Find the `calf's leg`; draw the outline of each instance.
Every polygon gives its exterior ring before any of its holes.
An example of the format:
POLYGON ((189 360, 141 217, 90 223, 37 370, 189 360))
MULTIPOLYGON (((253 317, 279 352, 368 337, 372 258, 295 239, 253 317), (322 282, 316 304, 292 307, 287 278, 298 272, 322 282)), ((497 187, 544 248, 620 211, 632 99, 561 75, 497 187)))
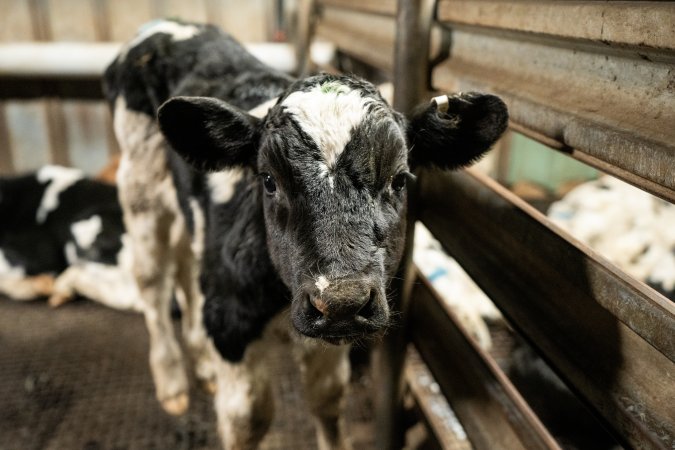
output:
POLYGON ((125 271, 122 267, 90 262, 84 262, 70 267, 58 276, 54 284, 54 288, 48 302, 51 306, 56 307, 73 299, 75 295, 81 295, 109 307, 122 310, 131 310, 141 312, 143 308, 143 302, 138 291, 135 281, 131 272, 125 271))
POLYGON ((182 414, 189 407, 188 383, 180 347, 175 336, 170 315, 170 303, 175 282, 178 254, 178 245, 186 232, 185 223, 179 208, 175 188, 166 158, 167 145, 153 117, 127 108, 124 99, 120 97, 116 102, 114 114, 114 128, 122 153, 117 179, 119 198, 124 214, 125 226, 130 237, 133 252, 132 270, 143 304, 145 320, 150 339, 150 365, 156 388, 156 394, 164 409, 171 414, 182 414))
POLYGON ((216 371, 217 389, 215 403, 218 420, 218 430, 225 450, 244 450, 257 448, 268 429, 272 420, 274 411, 273 398, 269 381, 269 369, 265 363, 266 346, 270 344, 260 340, 249 344, 242 361, 237 363, 231 363, 218 358, 216 365, 216 371))
POLYGON ((343 397, 350 378, 350 366, 348 357, 349 345, 331 346, 311 340, 303 339, 294 346, 296 357, 300 366, 302 381, 304 388, 306 400, 315 422, 319 450, 338 449, 351 449, 351 444, 345 437, 343 431, 344 424, 341 415, 343 404, 343 397))
POLYGON ((180 253, 187 256, 178 259, 178 268, 177 279, 179 288, 176 292, 176 297, 183 313, 181 322, 183 336, 193 364, 196 376, 208 392, 215 393, 216 385, 213 352, 203 322, 203 315, 204 297, 199 286, 198 273, 199 262, 196 257, 187 257, 196 254, 187 248, 180 253))

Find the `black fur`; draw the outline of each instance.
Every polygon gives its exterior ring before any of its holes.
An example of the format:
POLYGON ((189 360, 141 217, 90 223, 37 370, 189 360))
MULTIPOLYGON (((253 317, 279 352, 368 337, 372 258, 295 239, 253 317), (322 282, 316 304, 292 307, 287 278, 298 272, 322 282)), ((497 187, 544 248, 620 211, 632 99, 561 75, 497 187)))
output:
POLYGON ((175 97, 162 105, 158 112, 158 117, 162 132, 172 144, 173 149, 198 170, 205 171, 216 171, 229 167, 251 165, 256 154, 254 145, 257 141, 257 127, 259 120, 236 108, 214 98, 200 97, 175 97), (218 127, 211 126, 217 123, 218 127))
POLYGON ((447 112, 439 111, 435 102, 420 106, 413 112, 409 125, 408 134, 411 147, 411 166, 433 165, 439 168, 453 170, 470 165, 482 157, 485 153, 504 132, 508 124, 508 111, 502 100, 495 96, 472 92, 448 97, 449 103, 447 112))

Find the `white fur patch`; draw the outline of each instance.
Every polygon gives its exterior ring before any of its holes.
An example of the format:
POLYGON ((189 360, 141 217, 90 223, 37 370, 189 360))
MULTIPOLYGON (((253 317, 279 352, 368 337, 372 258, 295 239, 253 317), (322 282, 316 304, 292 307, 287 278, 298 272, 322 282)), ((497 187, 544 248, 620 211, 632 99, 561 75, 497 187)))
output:
POLYGON ((134 47, 153 35, 159 33, 163 33, 171 35, 173 41, 178 41, 190 39, 199 33, 199 28, 193 25, 181 24, 172 21, 158 20, 149 23, 142 27, 133 39, 125 46, 120 55, 120 59, 124 59, 129 49, 134 47))
POLYGON ((76 222, 71 225, 71 231, 78 246, 83 249, 89 249, 93 244, 97 236, 102 230, 102 221, 100 215, 94 215, 88 219, 76 222))
POLYGON ((292 114, 304 132, 312 138, 322 152, 328 169, 333 170, 338 159, 351 137, 352 130, 362 122, 368 110, 368 106, 374 102, 373 98, 362 97, 360 92, 349 88, 335 81, 316 86, 309 91, 305 92, 298 91, 291 94, 283 101, 282 105, 288 113, 292 114))
POLYGON ((40 204, 36 214, 36 219, 38 223, 43 223, 46 219, 49 213, 54 210, 59 206, 58 198, 60 193, 85 176, 80 170, 56 166, 45 166, 38 171, 37 176, 37 180, 41 183, 49 183, 44 193, 40 204))
POLYGON ((127 272, 132 273, 133 269, 133 241, 128 233, 124 233, 121 237, 121 241, 122 245, 120 250, 117 255, 117 266, 122 270, 127 272))
POLYGON ((236 185, 243 176, 243 171, 238 168, 235 168, 208 174, 208 183, 211 201, 216 204, 222 204, 230 201, 234 194, 236 185))
POLYGON ((75 243, 71 241, 68 241, 64 247, 64 251, 67 263, 70 265, 76 264, 78 261, 77 251, 75 243))
POLYGON ((4 277, 20 278, 25 276, 25 272, 24 268, 17 266, 12 266, 5 256, 2 250, 0 248, 0 275, 4 277))
POLYGON ((315 284, 315 285, 320 292, 321 293, 330 286, 330 282, 327 280, 325 276, 321 275, 322 276, 319 276, 315 284))
POLYGON ((202 257, 204 248, 205 238, 205 219, 203 210, 195 198, 190 198, 190 207, 192 212, 194 231, 192 239, 192 252, 198 260, 202 257))

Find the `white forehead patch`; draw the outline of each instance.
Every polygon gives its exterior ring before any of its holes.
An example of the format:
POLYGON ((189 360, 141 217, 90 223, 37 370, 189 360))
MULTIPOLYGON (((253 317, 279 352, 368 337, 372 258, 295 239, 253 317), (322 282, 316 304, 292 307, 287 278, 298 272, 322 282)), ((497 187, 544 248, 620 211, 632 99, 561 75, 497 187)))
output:
POLYGON ((328 288, 330 286, 330 282, 327 280, 325 276, 322 275, 318 277, 316 282, 315 285, 320 292, 322 294, 324 290, 328 288))
POLYGON ((59 206, 58 198, 60 193, 85 176, 80 170, 56 166, 45 166, 38 171, 37 176, 37 180, 41 183, 49 183, 44 193, 40 204, 36 213, 36 219, 38 223, 43 223, 46 219, 49 213, 59 206))
POLYGON ((337 82, 328 82, 314 87, 310 90, 305 92, 298 91, 291 94, 283 101, 282 105, 287 112, 294 116, 302 130, 312 138, 323 154, 328 170, 334 169, 337 160, 351 137, 352 130, 360 124, 366 115, 369 105, 375 102, 373 98, 362 97, 360 92, 337 82))
POLYGON ((78 246, 83 249, 90 249, 96 238, 102 230, 102 221, 100 215, 94 215, 87 219, 76 222, 71 225, 71 231, 78 246))
POLYGON ((243 171, 239 167, 218 172, 210 173, 207 177, 211 201, 216 204, 222 204, 230 201, 234 194, 236 185, 243 176, 243 171))
POLYGON ((139 31, 133 39, 125 46, 120 55, 120 59, 124 59, 129 49, 134 47, 139 44, 152 35, 159 33, 163 33, 171 35, 173 41, 177 41, 186 40, 191 38, 198 34, 200 30, 197 26, 177 23, 172 21, 160 20, 149 22, 149 23, 139 29, 139 31))

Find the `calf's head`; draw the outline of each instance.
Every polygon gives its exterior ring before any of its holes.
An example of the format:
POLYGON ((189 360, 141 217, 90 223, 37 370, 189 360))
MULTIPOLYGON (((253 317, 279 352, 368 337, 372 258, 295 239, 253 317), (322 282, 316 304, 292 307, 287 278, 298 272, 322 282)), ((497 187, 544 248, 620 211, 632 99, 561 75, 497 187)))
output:
POLYGON ((504 131, 507 121, 506 107, 497 97, 473 93, 446 97, 422 106, 407 118, 391 109, 371 84, 355 78, 321 75, 294 83, 263 118, 257 118, 220 100, 196 97, 176 97, 166 102, 159 110, 160 127, 173 148, 199 170, 216 171, 236 166, 246 166, 260 175, 259 190, 264 213, 269 254, 281 278, 292 293, 292 321, 298 331, 308 336, 336 342, 357 338, 384 328, 390 319, 385 290, 400 261, 405 233, 406 183, 412 178, 411 171, 419 166, 432 165, 442 169, 458 169, 478 159, 504 131))

